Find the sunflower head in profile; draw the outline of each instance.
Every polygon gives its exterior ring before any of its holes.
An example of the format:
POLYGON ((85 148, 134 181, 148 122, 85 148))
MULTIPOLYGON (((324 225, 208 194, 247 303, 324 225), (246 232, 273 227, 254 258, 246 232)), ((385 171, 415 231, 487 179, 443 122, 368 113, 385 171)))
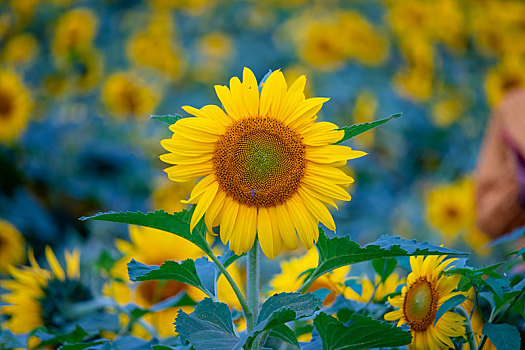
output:
POLYGON ((190 224, 192 230, 203 215, 208 231, 219 224, 221 241, 237 254, 249 251, 254 243, 257 234, 265 256, 273 258, 284 248, 293 249, 298 247, 297 234, 306 248, 310 248, 318 238, 318 223, 322 223, 331 230, 335 230, 335 223, 325 204, 335 205, 334 200, 349 201, 351 197, 345 189, 354 180, 337 167, 345 166, 347 160, 364 156, 364 152, 352 150, 349 146, 332 145, 345 135, 336 125, 328 122, 315 122, 317 113, 328 98, 305 98, 303 91, 306 83, 306 76, 300 76, 289 88, 281 71, 271 72, 260 87, 252 71, 245 67, 242 82, 235 76, 230 81, 230 88, 223 86, 215 86, 216 92, 225 110, 215 105, 208 105, 198 109, 184 105, 183 110, 196 117, 182 119, 170 126, 174 137, 161 141, 162 146, 170 152, 159 157, 165 162, 174 165, 166 169, 169 179, 178 182, 184 182, 203 177, 195 186, 188 202, 196 205, 190 224))
POLYGON ((22 81, 15 73, 9 70, 4 70, 0 69, 0 143, 9 143, 15 140, 26 127, 32 106, 29 93, 22 81))
POLYGON ((409 258, 412 271, 407 278, 407 284, 402 290, 400 295, 388 299, 391 305, 400 309, 385 314, 384 318, 388 321, 398 320, 398 326, 408 323, 413 337, 409 349, 441 349, 456 348, 450 338, 464 336, 464 317, 450 311, 445 312, 435 324, 435 317, 439 308, 443 303, 461 292, 453 292, 460 280, 460 275, 445 276, 441 275, 455 259, 449 259, 445 261, 446 256, 431 256, 425 257, 420 256, 409 258))
POLYGON ((65 251, 65 271, 50 247, 46 247, 45 251, 49 269, 41 268, 36 261, 31 249, 28 254, 30 265, 19 268, 10 266, 8 273, 14 279, 1 281, 1 286, 9 291, 2 296, 1 300, 7 304, 1 308, 2 313, 8 316, 5 326, 16 334, 26 333, 40 326, 45 326, 52 330, 57 330, 69 325, 75 319, 71 312, 72 304, 89 300, 93 297, 90 290, 80 280, 80 251, 75 249, 71 252, 65 251))

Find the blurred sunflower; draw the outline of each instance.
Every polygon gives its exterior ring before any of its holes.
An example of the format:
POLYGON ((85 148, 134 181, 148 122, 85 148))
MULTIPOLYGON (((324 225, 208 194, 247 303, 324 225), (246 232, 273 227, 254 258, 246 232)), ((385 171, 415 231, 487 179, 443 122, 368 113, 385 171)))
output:
POLYGON ((24 85, 21 79, 13 72, 9 70, 4 70, 0 69, 0 143, 9 143, 15 140, 25 128, 32 108, 29 92, 24 85))
POLYGON ((341 29, 331 20, 329 21, 312 21, 307 23, 304 29, 304 40, 300 43, 298 55, 305 62, 316 68, 328 71, 336 70, 343 65, 346 57, 345 46, 343 40, 341 40, 341 29))
POLYGON ((366 276, 362 276, 357 283, 361 285, 361 293, 359 294, 353 291, 345 294, 346 298, 366 303, 370 301, 379 303, 383 302, 386 296, 390 294, 395 293, 398 286, 405 283, 405 278, 400 279, 398 273, 393 273, 386 278, 384 282, 381 282, 381 276, 376 275, 374 283, 366 276))
MULTIPOLYGON (((310 248, 306 254, 300 257, 280 262, 281 273, 274 276, 269 283, 271 288, 270 295, 283 292, 296 292, 301 286, 308 275, 304 273, 308 270, 316 268, 319 261, 318 253, 316 248, 310 248)), ((335 269, 329 273, 323 275, 314 281, 308 290, 310 292, 325 288, 332 292, 325 298, 324 303, 329 304, 333 302, 337 295, 344 295, 348 298, 355 295, 351 289, 346 287, 344 283, 346 276, 350 270, 350 265, 335 269)))
POLYGON ((439 231, 446 238, 451 241, 455 239, 459 234, 471 229, 474 225, 475 211, 474 186, 470 178, 467 178, 454 183, 437 185, 427 194, 425 200, 426 214, 426 218, 430 225, 439 231))
POLYGON ((16 334, 26 333, 40 326, 45 326, 49 329, 60 329, 71 324, 75 319, 71 312, 71 304, 89 300, 93 297, 90 290, 80 282, 80 251, 76 249, 71 252, 65 251, 65 272, 51 248, 47 246, 45 251, 50 270, 40 267, 36 261, 32 250, 29 250, 28 257, 31 265, 18 268, 11 266, 7 270, 14 280, 1 280, 1 287, 9 291, 1 297, 2 301, 9 304, 1 308, 2 312, 9 317, 5 323, 6 327, 16 334))
POLYGON ((121 118, 142 116, 151 114, 160 99, 159 94, 152 88, 147 86, 145 82, 137 76, 121 72, 112 74, 105 83, 102 89, 102 99, 110 111, 116 116, 121 118))
POLYGON ((154 190, 151 199, 152 201, 153 209, 161 209, 169 213, 178 212, 185 208, 185 204, 181 203, 181 201, 175 199, 184 199, 188 198, 194 185, 193 182, 178 183, 171 181, 159 181, 159 183, 154 190))
POLYGON ((2 58, 4 62, 8 65, 22 66, 30 63, 33 59, 37 53, 38 49, 38 41, 32 34, 24 33, 25 34, 20 34, 13 37, 6 43, 3 49, 2 58))
POLYGON ((465 108, 465 100, 458 94, 455 95, 439 99, 433 104, 432 109, 432 120, 435 125, 442 128, 445 128, 449 126, 459 119, 463 115, 465 108))
POLYGON ((214 86, 226 112, 216 105, 208 105, 200 109, 184 106, 184 110, 197 118, 184 118, 169 127, 174 133, 172 138, 160 142, 170 153, 160 156, 161 160, 175 165, 165 170, 170 179, 177 182, 184 182, 203 176, 194 188, 188 202, 197 204, 190 226, 191 231, 203 216, 208 229, 220 224, 220 236, 223 243, 230 242, 230 247, 237 255, 250 250, 253 245, 257 232, 262 249, 266 256, 273 258, 284 248, 293 249, 298 246, 297 233, 306 248, 310 248, 318 238, 318 225, 320 221, 331 230, 335 230, 335 223, 324 203, 335 205, 334 199, 348 201, 352 198, 345 190, 354 180, 338 168, 346 164, 347 160, 357 158, 367 154, 341 145, 332 145, 345 135, 335 124, 324 122, 315 123, 316 115, 328 98, 315 98, 305 99, 303 91, 307 79, 302 75, 288 89, 283 73, 279 71, 271 72, 260 91, 253 72, 245 67, 242 82, 236 77, 230 79, 230 89, 225 86, 214 86))
POLYGON ((455 337, 463 337, 465 333, 464 326, 464 318, 457 314, 450 311, 445 312, 438 321, 434 323, 436 314, 440 306, 446 301, 463 292, 452 292, 457 286, 461 277, 460 275, 445 276, 441 273, 452 267, 450 264, 456 259, 449 259, 445 261, 446 256, 430 256, 426 257, 420 256, 416 257, 410 256, 410 263, 412 271, 407 278, 407 284, 402 290, 401 295, 388 299, 389 304, 400 309, 388 313, 384 315, 385 320, 390 321, 398 320, 398 327, 408 322, 413 339, 408 349, 442 349, 455 348, 450 338, 455 337))
POLYGON ((23 263, 25 258, 24 239, 22 235, 15 227, 5 220, 0 220, 0 273, 6 272, 9 265, 17 265, 23 263))
MULTIPOLYGON (((203 256, 202 251, 192 243, 178 236, 167 232, 145 227, 129 226, 130 242, 123 240, 116 240, 117 249, 125 255, 116 262, 110 273, 112 280, 104 289, 104 293, 114 298, 118 303, 123 305, 133 302, 144 308, 149 308, 158 303, 186 292, 190 298, 196 301, 203 299, 206 295, 198 289, 180 282, 172 281, 149 281, 130 283, 127 268, 127 264, 132 258, 146 265, 159 265, 170 260, 181 261, 187 259, 196 259, 203 256)), ((166 337, 175 335, 174 331, 173 322, 180 307, 171 307, 145 315, 144 320, 156 328, 161 336, 166 337)), ((226 279, 222 274, 217 283, 217 292, 219 300, 239 309, 240 305, 226 279)), ((229 265, 228 271, 240 287, 242 279, 240 273, 235 265, 229 265)), ((135 324, 132 330, 133 334, 145 338, 151 337, 140 325, 135 324)), ((190 312, 192 307, 185 306, 185 311, 190 312)), ((123 321, 127 321, 124 317, 123 321)))
POLYGON ((57 21, 51 50, 57 60, 70 55, 75 55, 91 47, 94 38, 96 33, 97 22, 98 22, 96 15, 90 9, 84 8, 76 8, 62 15, 57 21))

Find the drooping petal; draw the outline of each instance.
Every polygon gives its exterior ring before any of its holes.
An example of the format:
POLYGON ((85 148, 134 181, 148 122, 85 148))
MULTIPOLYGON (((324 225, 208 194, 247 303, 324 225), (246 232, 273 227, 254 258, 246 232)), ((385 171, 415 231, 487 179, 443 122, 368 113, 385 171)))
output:
POLYGON ((212 182, 207 188, 206 192, 203 193, 197 205, 196 206, 190 222, 190 232, 193 232, 193 230, 196 225, 200 220, 214 199, 217 193, 219 186, 218 182, 212 182))

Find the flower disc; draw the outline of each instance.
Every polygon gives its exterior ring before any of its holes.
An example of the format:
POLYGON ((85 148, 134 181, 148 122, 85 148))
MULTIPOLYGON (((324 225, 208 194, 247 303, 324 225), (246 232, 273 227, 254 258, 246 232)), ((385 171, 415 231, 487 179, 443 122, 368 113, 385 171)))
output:
POLYGON ((263 206, 267 207, 283 203, 295 193, 304 174, 305 162, 305 147, 302 143, 299 135, 293 130, 279 121, 271 118, 251 117, 233 123, 217 143, 213 159, 215 174, 220 187, 230 196, 238 202, 251 206, 263 206))
POLYGON ((404 302, 404 312, 411 328, 417 331, 424 331, 434 320, 437 310, 437 299, 435 286, 424 277, 420 277, 418 281, 409 287, 404 302))

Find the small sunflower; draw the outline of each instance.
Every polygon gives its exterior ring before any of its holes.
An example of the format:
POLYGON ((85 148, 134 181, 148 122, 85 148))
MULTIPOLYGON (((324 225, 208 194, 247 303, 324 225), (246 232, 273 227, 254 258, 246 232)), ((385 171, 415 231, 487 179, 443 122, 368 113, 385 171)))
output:
POLYGON ((14 141, 25 128, 31 111, 31 102, 29 93, 22 81, 14 72, 0 69, 0 143, 8 143, 14 141))
POLYGON ((87 8, 76 8, 62 15, 57 21, 51 49, 56 58, 67 56, 71 54, 75 54, 88 48, 91 46, 96 34, 98 21, 96 16, 93 11, 87 8))
MULTIPOLYGON (((304 272, 310 269, 317 267, 319 259, 317 249, 311 248, 306 254, 300 257, 281 262, 281 273, 273 277, 269 284, 271 288, 270 294, 286 292, 290 293, 297 291, 305 280, 307 276, 304 272)), ((350 270, 350 266, 346 266, 336 269, 316 279, 307 291, 315 291, 323 288, 332 291, 326 298, 324 302, 329 305, 337 295, 345 295, 348 299, 355 294, 350 288, 346 288, 345 283, 345 277, 350 270)))
POLYGON ((11 266, 7 270, 13 279, 0 281, 1 287, 9 291, 1 297, 2 301, 9 304, 1 308, 2 313, 9 317, 5 323, 6 327, 16 334, 26 333, 40 326, 45 326, 49 329, 59 329, 69 324, 74 320, 70 314, 69 309, 72 303, 86 301, 92 299, 91 291, 80 282, 80 251, 75 249, 71 252, 65 251, 66 269, 64 270, 50 247, 46 247, 45 252, 50 269, 41 268, 36 261, 32 250, 29 250, 28 257, 31 265, 18 268, 11 266))
POLYGON ((216 92, 226 111, 215 105, 207 105, 200 109, 184 105, 183 110, 197 117, 181 119, 169 127, 174 133, 172 138, 160 142, 170 153, 161 155, 160 159, 175 166, 165 169, 170 179, 177 182, 184 182, 203 177, 194 188, 188 202, 197 204, 191 220, 191 231, 203 216, 208 229, 220 224, 220 236, 223 243, 229 242, 230 248, 237 254, 249 251, 253 245, 257 233, 263 252, 272 259, 285 247, 291 249, 298 247, 297 232, 305 248, 310 248, 318 238, 318 225, 320 221, 331 230, 335 230, 335 223, 325 204, 335 205, 334 199, 348 201, 352 198, 345 189, 354 180, 338 168, 346 164, 347 160, 357 158, 367 154, 341 145, 332 145, 343 137, 344 133, 334 124, 327 122, 315 122, 317 113, 328 98, 305 98, 303 92, 307 78, 301 76, 288 89, 283 73, 279 71, 271 72, 260 90, 253 72, 245 67, 242 82, 235 76, 230 81, 230 88, 223 86, 215 86, 216 92))
POLYGON ((436 185, 427 195, 425 199, 426 205, 426 218, 430 225, 438 230, 442 235, 450 240, 454 240, 459 234, 471 229, 474 225, 475 211, 474 184, 470 178, 465 179, 449 184, 436 185))
MULTIPOLYGON (((129 282, 127 264, 132 258, 146 265, 161 265, 165 261, 172 260, 179 261, 187 259, 196 259, 203 256, 202 251, 192 243, 176 235, 163 231, 145 227, 135 226, 129 226, 130 241, 116 240, 117 249, 125 255, 116 262, 110 272, 112 281, 105 286, 104 293, 114 298, 118 303, 123 305, 133 302, 142 307, 149 308, 158 303, 185 292, 192 299, 198 301, 205 297, 204 293, 196 288, 177 281, 159 281, 129 282)), ((173 322, 180 307, 170 307, 144 316, 145 321, 155 327, 161 336, 165 337, 174 336, 173 322)), ((240 311, 241 307, 225 277, 221 275, 217 283, 217 292, 219 300, 239 309, 240 311)), ((228 271, 238 285, 242 285, 241 273, 233 263, 228 267, 228 271)), ((131 333, 143 338, 150 338, 149 334, 136 323, 131 333)), ((185 312, 191 312, 191 308, 183 307, 185 312)))
POLYGON ((388 321, 398 320, 398 326, 408 323, 413 337, 412 342, 409 346, 410 349, 442 349, 455 348, 450 338, 464 336, 464 318, 455 313, 448 311, 434 324, 436 314, 439 308, 443 303, 461 292, 453 292, 460 280, 460 275, 445 276, 441 273, 447 270, 455 259, 449 259, 445 261, 446 256, 410 257, 410 263, 412 271, 407 278, 407 284, 402 290, 401 295, 389 299, 390 304, 400 309, 385 314, 384 318, 388 321))
POLYGON ((23 262, 25 258, 24 239, 21 233, 12 225, 8 221, 0 220, 0 273, 6 272, 9 265, 17 265, 23 262))

